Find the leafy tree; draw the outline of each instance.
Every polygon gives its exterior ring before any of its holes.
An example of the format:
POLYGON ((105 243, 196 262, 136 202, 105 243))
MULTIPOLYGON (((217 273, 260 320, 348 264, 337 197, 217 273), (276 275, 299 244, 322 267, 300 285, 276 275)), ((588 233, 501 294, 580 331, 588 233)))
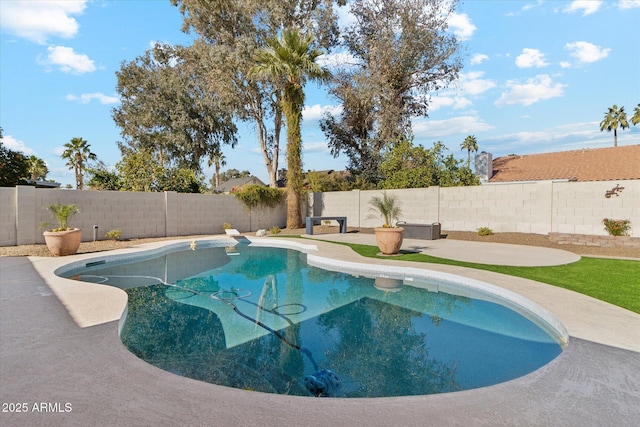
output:
POLYGON ((229 169, 229 170, 222 172, 220 176, 220 180, 221 182, 225 182, 231 179, 239 178, 243 178, 251 176, 251 174, 249 170, 240 171, 237 169, 229 169))
POLYGON ((281 38, 272 38, 268 40, 268 47, 257 52, 257 63, 253 70, 256 74, 270 77, 276 80, 284 79, 284 88, 281 101, 282 108, 287 124, 287 158, 288 162, 287 177, 287 228, 302 228, 301 212, 302 174, 301 145, 301 132, 300 127, 305 96, 304 91, 304 86, 307 80, 326 80, 330 75, 328 71, 315 62, 322 52, 313 46, 313 36, 309 34, 304 37, 298 29, 284 29, 281 38))
POLYGON ((90 178, 87 184, 90 189, 102 191, 110 190, 114 191, 121 190, 123 185, 122 180, 118 173, 109 169, 103 162, 98 162, 98 164, 93 167, 87 168, 90 178))
POLYGON ((86 169, 88 161, 97 159, 96 155, 90 150, 90 145, 84 138, 76 137, 64 145, 65 149, 60 157, 67 160, 67 166, 74 171, 76 179, 76 189, 81 190, 83 189, 83 181, 84 173, 86 169))
POLYGON ((125 140, 121 147, 126 145, 133 149, 144 149, 157 155, 160 163, 175 162, 178 166, 191 168, 194 172, 201 172, 201 159, 214 156, 221 152, 221 144, 236 145, 236 127, 226 105, 207 86, 203 71, 193 57, 193 52, 188 48, 157 44, 153 48, 131 62, 122 64, 120 71, 116 72, 118 80, 117 89, 122 102, 120 106, 113 109, 113 118, 125 140))
POLYGON ((623 107, 618 108, 617 104, 609 108, 600 124, 600 131, 608 130, 609 132, 613 130, 614 134, 614 146, 617 146, 617 131, 618 127, 624 129, 629 127, 626 114, 623 107))
POLYGON ((381 160, 379 154, 386 145, 410 134, 412 117, 427 116, 430 94, 445 87, 458 77, 461 62, 458 56, 459 42, 447 29, 447 20, 456 6, 456 0, 381 0, 373 2, 366 0, 354 0, 350 7, 355 21, 347 29, 343 39, 343 45, 354 60, 338 71, 330 92, 343 104, 343 112, 337 117, 325 116, 321 125, 327 137, 334 156, 344 153, 350 157, 350 170, 365 173, 368 179, 380 179, 379 165, 381 160))
POLYGON ((203 175, 187 167, 161 163, 153 153, 144 150, 126 150, 122 160, 115 165, 122 180, 122 190, 131 191, 159 192, 164 191, 175 191, 183 193, 201 193, 205 188, 203 175))
POLYGON ((28 168, 28 173, 29 179, 34 181, 41 180, 45 180, 46 176, 49 172, 48 168, 45 162, 41 159, 33 155, 32 155, 27 158, 28 168))
POLYGON ((384 154, 381 166, 385 179, 379 183, 379 187, 384 189, 413 188, 424 188, 435 185, 443 187, 469 185, 479 185, 479 178, 473 174, 468 166, 461 166, 462 161, 454 158, 453 154, 445 155, 446 148, 442 142, 436 142, 430 150, 421 145, 415 146, 407 139, 399 139, 384 154))
POLYGON ((467 167, 470 168, 470 154, 473 150, 473 152, 477 152, 478 148, 476 137, 472 135, 468 135, 465 139, 461 144, 461 149, 464 150, 466 149, 468 152, 467 167))
POLYGON ((24 178, 28 176, 28 162, 26 156, 21 152, 12 150, 4 146, 2 133, 2 128, 0 128, 0 186, 5 187, 10 187, 15 186, 24 182, 24 178))
POLYGON ((309 189, 310 191, 317 192, 344 191, 351 189, 351 186, 344 174, 338 173, 334 171, 326 172, 309 171, 306 175, 309 189))
POLYGON ((283 28, 306 28, 314 31, 319 45, 326 49, 336 43, 338 29, 333 4, 344 5, 346 0, 319 0, 315 1, 297 0, 286 1, 276 0, 247 0, 232 2, 205 2, 201 0, 171 0, 184 16, 183 31, 194 30, 198 37, 192 48, 197 51, 202 68, 209 71, 206 77, 210 89, 232 106, 238 119, 255 122, 257 138, 269 178, 271 187, 276 187, 281 129, 283 124, 280 99, 282 95, 282 82, 273 81, 266 77, 258 76, 250 72, 255 63, 255 52, 266 45, 266 40, 277 36, 283 28))
POLYGON ((432 151, 423 147, 422 145, 414 146, 409 139, 403 138, 394 142, 385 153, 381 165, 381 170, 384 175, 385 179, 379 183, 379 187, 387 189, 400 188, 425 188, 433 185, 437 185, 437 176, 438 168, 436 160, 436 154, 432 151))
POLYGON ((640 123, 640 104, 638 104, 635 108, 633 117, 631 118, 631 122, 632 122, 634 126, 640 123))

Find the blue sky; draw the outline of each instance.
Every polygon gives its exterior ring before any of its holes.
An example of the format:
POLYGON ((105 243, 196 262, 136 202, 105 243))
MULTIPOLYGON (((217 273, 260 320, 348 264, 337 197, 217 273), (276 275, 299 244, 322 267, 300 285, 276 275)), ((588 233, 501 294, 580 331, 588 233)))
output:
MULTIPOLYGON (((613 133, 599 131, 599 123, 611 105, 624 106, 630 118, 640 98, 640 0, 568 1, 469 0, 460 4, 449 26, 462 42, 464 65, 458 81, 447 90, 433 94, 429 117, 414 120, 415 142, 428 146, 440 139, 458 158, 467 158, 459 146, 467 135, 476 135, 480 151, 492 152, 494 157, 515 153, 524 154, 613 146, 613 133)), ((45 159, 51 172, 48 177, 64 184, 74 184, 74 176, 60 157, 62 146, 76 136, 86 139, 99 159, 112 166, 121 158, 115 142, 122 139, 111 118, 111 109, 118 105, 115 73, 123 63, 143 54, 156 41, 174 44, 188 44, 192 37, 180 32, 182 16, 167 0, 22 1, 4 0, 0 1, 0 121, 6 147, 45 159)), ((347 157, 332 158, 317 122, 324 110, 339 111, 338 101, 327 97, 325 88, 308 84, 303 126, 304 170, 344 169, 347 157)), ((237 148, 224 147, 227 167, 249 171, 266 181, 266 171, 252 126, 242 126, 237 148)), ((619 145, 640 144, 640 125, 617 132, 619 145)), ((350 20, 347 9, 341 10, 341 23, 350 20)), ((281 153, 281 167, 287 162, 281 153)))

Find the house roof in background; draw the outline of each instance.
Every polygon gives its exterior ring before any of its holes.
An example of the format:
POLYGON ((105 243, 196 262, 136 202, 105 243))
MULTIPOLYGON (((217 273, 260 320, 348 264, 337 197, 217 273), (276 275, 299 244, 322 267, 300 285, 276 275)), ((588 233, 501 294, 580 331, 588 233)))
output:
POLYGON ((489 182, 533 181, 565 179, 580 181, 596 181, 617 180, 640 179, 640 145, 623 146, 593 149, 587 149, 550 153, 523 155, 516 155, 500 157, 493 160, 493 174, 489 182))
POLYGON ((252 176, 248 177, 242 178, 234 178, 224 182, 215 188, 215 192, 222 193, 226 193, 231 192, 233 188, 237 188, 242 187, 246 185, 258 185, 267 186, 259 178, 252 176))

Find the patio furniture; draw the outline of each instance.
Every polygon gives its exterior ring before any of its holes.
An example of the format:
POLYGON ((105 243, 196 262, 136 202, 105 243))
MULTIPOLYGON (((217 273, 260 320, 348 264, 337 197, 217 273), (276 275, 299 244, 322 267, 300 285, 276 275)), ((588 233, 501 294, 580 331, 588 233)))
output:
POLYGON ((338 222, 340 229, 340 233, 347 233, 347 216, 312 216, 310 217, 306 217, 306 234, 313 235, 313 228, 314 224, 320 223, 320 221, 327 220, 334 220, 338 222))
POLYGON ((441 224, 437 222, 430 224, 408 223, 402 221, 397 223, 397 225, 404 228, 404 237, 407 238, 419 239, 428 240, 435 240, 440 238, 441 228, 441 224))

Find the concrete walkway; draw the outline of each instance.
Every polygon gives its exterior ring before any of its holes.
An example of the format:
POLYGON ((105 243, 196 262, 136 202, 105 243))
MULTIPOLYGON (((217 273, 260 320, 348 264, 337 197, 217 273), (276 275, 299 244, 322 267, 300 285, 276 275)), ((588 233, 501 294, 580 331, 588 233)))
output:
MULTIPOLYGON (((53 259, 0 258, 0 399, 10 412, 0 412, 0 426, 228 426, 419 426, 432 425, 455 426, 600 426, 604 425, 633 426, 640 424, 640 315, 559 288, 492 273, 456 267, 429 265, 424 266, 514 289, 557 315, 570 333, 569 345, 559 357, 542 368, 524 377, 486 388, 439 395, 372 399, 320 399, 264 394, 222 387, 177 376, 146 364, 123 347, 118 336, 118 321, 113 320, 82 328, 70 313, 79 300, 61 298, 52 292, 74 294, 78 287, 60 287, 51 273, 61 261, 53 259), (17 413, 11 403, 18 403, 26 412, 17 413)), ((408 265, 391 260, 363 260, 345 246, 307 240, 303 243, 317 246, 316 254, 340 261, 356 260, 373 264, 408 265)), ((63 263, 91 256, 64 258, 63 263)))
MULTIPOLYGON (((423 240, 419 239, 404 239, 401 250, 414 251, 440 258, 483 264, 520 266, 547 266, 567 264, 578 261, 580 256, 571 252, 549 248, 497 243, 455 240, 451 239, 423 240)), ((375 235, 364 233, 347 233, 343 234, 305 235, 305 237, 327 241, 355 243, 376 246, 375 235)))

